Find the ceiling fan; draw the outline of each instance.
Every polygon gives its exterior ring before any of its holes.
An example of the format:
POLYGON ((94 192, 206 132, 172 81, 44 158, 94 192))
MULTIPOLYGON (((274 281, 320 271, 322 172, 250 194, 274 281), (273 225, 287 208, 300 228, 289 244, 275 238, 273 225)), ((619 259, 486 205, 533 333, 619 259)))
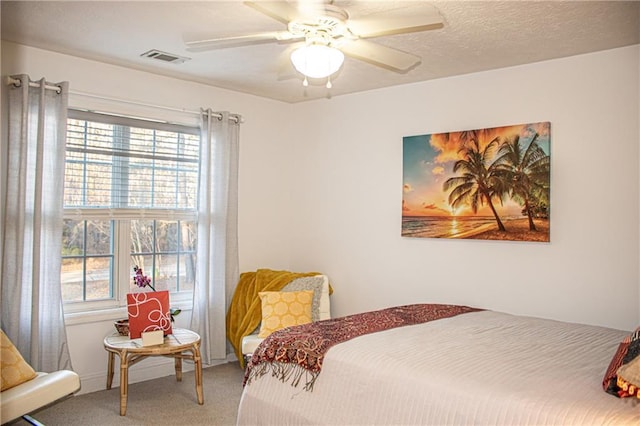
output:
MULTIPOLYGON (((443 28, 443 20, 436 9, 421 2, 419 13, 413 8, 402 8, 376 13, 357 19, 351 19, 347 10, 334 5, 332 1, 300 1, 296 4, 283 1, 247 1, 243 3, 286 25, 287 30, 256 33, 234 36, 191 41, 186 41, 187 49, 194 52, 272 42, 300 42, 298 47, 291 53, 291 60, 295 68, 305 76, 305 86, 308 78, 323 78, 328 77, 339 70, 346 55, 398 73, 406 73, 421 62, 421 58, 416 55, 370 41, 370 38, 443 28)), ((328 88, 332 84, 328 79, 328 88)))

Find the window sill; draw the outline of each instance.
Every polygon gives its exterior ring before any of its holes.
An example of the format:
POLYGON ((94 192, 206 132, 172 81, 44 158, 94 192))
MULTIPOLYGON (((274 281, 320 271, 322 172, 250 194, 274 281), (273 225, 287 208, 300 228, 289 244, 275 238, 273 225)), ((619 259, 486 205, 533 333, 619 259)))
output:
POLYGON ((117 308, 105 309, 101 310, 67 313, 65 313, 65 323, 67 326, 100 322, 120 319, 128 317, 126 307, 119 307, 117 308))
MULTIPOLYGON (((69 326, 110 321, 127 318, 127 312, 126 307, 117 307, 115 308, 87 311, 65 313, 65 325, 69 326)), ((192 309, 192 302, 186 300, 184 301, 177 301, 171 304, 171 308, 177 308, 181 309, 183 313, 192 309)))

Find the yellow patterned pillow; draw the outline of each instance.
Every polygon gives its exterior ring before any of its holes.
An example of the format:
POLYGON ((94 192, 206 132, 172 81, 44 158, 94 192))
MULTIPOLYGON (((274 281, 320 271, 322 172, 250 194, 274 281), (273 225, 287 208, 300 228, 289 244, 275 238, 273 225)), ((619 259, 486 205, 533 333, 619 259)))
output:
POLYGON ((311 322, 313 293, 312 289, 307 291, 279 292, 259 292, 262 304, 262 322, 259 337, 263 338, 275 331, 291 326, 305 324, 311 322))
POLYGON ((36 373, 30 365, 26 363, 22 356, 17 349, 8 338, 2 330, 0 330, 1 335, 0 344, 0 350, 1 378, 2 378, 0 391, 4 391, 36 377, 36 373))

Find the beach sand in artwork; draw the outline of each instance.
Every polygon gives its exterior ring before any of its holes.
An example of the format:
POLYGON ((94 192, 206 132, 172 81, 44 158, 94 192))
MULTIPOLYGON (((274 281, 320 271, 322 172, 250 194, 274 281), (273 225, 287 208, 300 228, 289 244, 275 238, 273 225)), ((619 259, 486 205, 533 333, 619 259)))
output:
POLYGON ((537 242, 550 242, 549 224, 549 220, 534 219, 534 223, 538 231, 530 231, 527 217, 513 220, 505 221, 504 224, 506 231, 499 231, 496 223, 490 226, 488 230, 486 226, 484 226, 459 236, 457 238, 490 240, 532 241, 537 242))

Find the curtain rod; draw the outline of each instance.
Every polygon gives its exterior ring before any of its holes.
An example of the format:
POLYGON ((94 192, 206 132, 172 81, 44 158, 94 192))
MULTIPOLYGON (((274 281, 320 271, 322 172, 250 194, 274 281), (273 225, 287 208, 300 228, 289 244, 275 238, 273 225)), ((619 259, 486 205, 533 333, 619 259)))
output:
MULTIPOLYGON (((153 104, 110 97, 106 96, 71 90, 69 90, 69 94, 116 102, 121 103, 133 104, 134 105, 185 113, 199 116, 202 112, 153 104)), ((7 85, 13 85, 17 87, 21 86, 21 81, 10 76, 7 76, 7 85)), ((243 122, 242 116, 238 114, 230 114, 229 119, 239 124, 243 122)), ((61 88, 56 85, 45 85, 45 89, 54 90, 58 93, 61 93, 61 88)), ((42 85, 38 82, 29 81, 29 87, 39 87, 42 85)), ((219 119, 222 119, 223 115, 219 113, 212 113, 213 116, 219 119)))
MULTIPOLYGON (((16 87, 20 87, 21 85, 21 81, 10 76, 7 76, 7 85, 13 85, 16 87)), ((61 89, 62 90, 60 86, 54 85, 45 84, 45 89, 49 90, 53 90, 57 93, 61 93, 61 89)), ((40 87, 41 85, 42 84, 36 81, 30 81, 29 84, 30 87, 40 87)))

